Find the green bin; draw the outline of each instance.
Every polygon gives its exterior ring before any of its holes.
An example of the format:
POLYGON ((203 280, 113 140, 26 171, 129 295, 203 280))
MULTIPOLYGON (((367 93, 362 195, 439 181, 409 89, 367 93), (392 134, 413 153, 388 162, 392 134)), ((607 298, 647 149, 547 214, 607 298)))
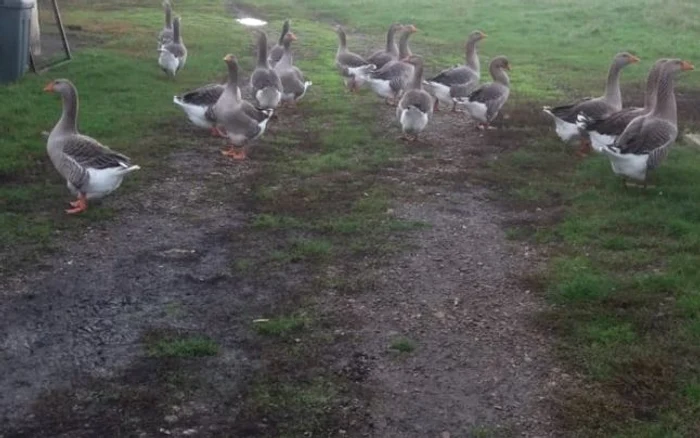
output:
POLYGON ((0 0, 0 83, 12 82, 18 80, 27 69, 29 52, 31 12, 35 5, 35 0, 0 0))

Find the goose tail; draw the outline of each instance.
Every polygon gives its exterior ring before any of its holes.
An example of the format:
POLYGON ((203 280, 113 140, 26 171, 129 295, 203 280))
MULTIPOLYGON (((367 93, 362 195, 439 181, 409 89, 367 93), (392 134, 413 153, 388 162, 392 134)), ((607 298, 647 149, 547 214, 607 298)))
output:
POLYGON ((125 167, 119 172, 124 175, 125 175, 137 170, 140 170, 141 168, 140 166, 136 165, 132 165, 125 167))
POLYGON ((576 125, 579 129, 583 130, 587 130, 588 126, 594 121, 591 117, 588 116, 583 113, 579 113, 577 116, 576 125))

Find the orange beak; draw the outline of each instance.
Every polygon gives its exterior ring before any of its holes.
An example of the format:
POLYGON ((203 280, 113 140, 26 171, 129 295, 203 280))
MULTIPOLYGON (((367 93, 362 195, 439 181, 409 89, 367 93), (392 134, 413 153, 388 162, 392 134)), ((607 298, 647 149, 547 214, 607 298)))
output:
POLYGON ((410 26, 409 24, 408 30, 411 32, 417 32, 418 30, 415 26, 411 24, 410 26))
POLYGON ((54 83, 53 81, 49 83, 44 87, 43 91, 48 92, 54 92, 54 83))
POLYGON ((229 62, 233 59, 232 55, 229 54, 227 55, 223 58, 224 61, 229 62))
POLYGON ((631 56, 630 61, 630 63, 636 63, 640 61, 640 58, 639 58, 635 56, 631 56))
POLYGON ((291 40, 296 41, 297 39, 296 35, 290 32, 287 34, 290 36, 291 40))
POLYGON ((694 70, 694 65, 687 61, 682 61, 681 66, 681 70, 685 71, 694 70))
POLYGON ((480 33, 482 39, 485 39, 487 36, 487 34, 486 34, 482 32, 481 31, 481 35, 480 33))

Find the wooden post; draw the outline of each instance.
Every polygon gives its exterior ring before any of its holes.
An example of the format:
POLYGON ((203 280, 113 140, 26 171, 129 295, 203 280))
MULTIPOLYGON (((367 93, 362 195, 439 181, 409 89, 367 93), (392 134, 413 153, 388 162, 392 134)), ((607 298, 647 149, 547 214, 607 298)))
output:
POLYGON ((30 24, 30 50, 33 56, 41 56, 41 40, 40 31, 39 14, 38 9, 39 7, 38 2, 36 2, 32 11, 31 19, 30 24))

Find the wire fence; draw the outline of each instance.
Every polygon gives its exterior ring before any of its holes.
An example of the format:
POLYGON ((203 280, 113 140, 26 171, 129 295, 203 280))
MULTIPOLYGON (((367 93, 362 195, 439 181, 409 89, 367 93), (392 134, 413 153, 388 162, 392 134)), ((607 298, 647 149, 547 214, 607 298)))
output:
POLYGON ((67 61, 71 58, 70 49, 70 35, 67 34, 62 22, 60 10, 59 0, 37 0, 37 5, 32 18, 32 34, 30 51, 31 57, 32 67, 34 71, 41 71, 63 62, 67 61))

